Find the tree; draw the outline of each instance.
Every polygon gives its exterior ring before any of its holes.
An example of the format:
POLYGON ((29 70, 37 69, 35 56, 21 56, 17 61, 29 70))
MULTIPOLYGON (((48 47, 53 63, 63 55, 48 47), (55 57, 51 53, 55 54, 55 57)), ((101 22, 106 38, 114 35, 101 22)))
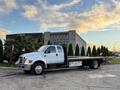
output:
POLYGON ((49 39, 48 44, 49 45, 53 44, 52 43, 49 39))
POLYGON ((83 45, 81 51, 81 56, 85 56, 85 49, 83 45))
POLYGON ((75 50, 75 56, 79 56, 79 45, 77 43, 75 50))
POLYGON ((6 40, 4 46, 5 47, 4 52, 4 58, 9 61, 10 64, 12 62, 13 54, 12 48, 13 42, 14 41, 6 40))
POLYGON ((96 50, 96 46, 94 44, 92 52, 92 56, 96 56, 97 55, 96 50))
POLYGON ((98 48, 97 51, 97 56, 100 56, 101 52, 100 48, 98 48))
POLYGON ((3 62, 3 44, 1 38, 0 41, 0 62, 3 62))
POLYGON ((108 48, 104 47, 106 46, 101 46, 101 50, 102 56, 108 56, 109 55, 109 51, 108 48))
POLYGON ((104 53, 104 46, 101 46, 101 54, 103 57, 104 53))
POLYGON ((91 56, 91 49, 89 45, 87 52, 87 56, 91 56))
POLYGON ((106 54, 104 55, 109 56, 109 51, 107 47, 105 51, 106 51, 106 54))
POLYGON ((68 51, 68 56, 73 56, 73 48, 72 44, 69 44, 68 51))

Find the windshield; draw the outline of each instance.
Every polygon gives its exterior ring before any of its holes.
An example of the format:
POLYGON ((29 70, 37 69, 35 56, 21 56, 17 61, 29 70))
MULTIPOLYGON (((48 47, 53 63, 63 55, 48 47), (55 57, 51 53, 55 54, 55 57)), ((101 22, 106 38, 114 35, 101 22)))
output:
POLYGON ((43 46, 38 49, 39 52, 44 52, 48 46, 46 45, 47 46, 43 46))

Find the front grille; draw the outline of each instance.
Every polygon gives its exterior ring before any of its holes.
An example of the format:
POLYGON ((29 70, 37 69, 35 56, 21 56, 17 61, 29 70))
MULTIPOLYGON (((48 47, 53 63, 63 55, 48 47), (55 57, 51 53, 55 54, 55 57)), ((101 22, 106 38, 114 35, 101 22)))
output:
POLYGON ((23 57, 19 57, 20 60, 19 64, 24 64, 25 62, 25 58, 23 57))

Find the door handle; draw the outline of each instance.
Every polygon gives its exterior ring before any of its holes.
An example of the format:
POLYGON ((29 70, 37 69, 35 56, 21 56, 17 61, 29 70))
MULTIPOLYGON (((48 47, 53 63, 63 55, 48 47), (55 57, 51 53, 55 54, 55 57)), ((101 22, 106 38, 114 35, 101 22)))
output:
POLYGON ((55 55, 58 56, 58 54, 55 55))
POLYGON ((46 55, 43 56, 46 57, 46 55))

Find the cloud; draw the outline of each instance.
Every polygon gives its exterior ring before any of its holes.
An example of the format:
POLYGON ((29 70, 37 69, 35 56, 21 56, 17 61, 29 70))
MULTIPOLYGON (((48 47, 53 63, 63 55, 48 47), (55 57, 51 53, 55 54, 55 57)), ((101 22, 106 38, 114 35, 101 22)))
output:
POLYGON ((10 33, 10 31, 4 28, 0 28, 0 39, 4 39, 6 36, 6 35, 10 33))
POLYGON ((0 0, 0 14, 4 14, 10 12, 15 9, 17 8, 17 4, 15 0, 8 0, 10 1, 6 0, 0 0))
POLYGON ((89 12, 84 13, 81 15, 80 16, 80 17, 83 16, 87 19, 81 20, 81 19, 76 21, 75 23, 77 23, 76 25, 78 26, 75 26, 78 32, 84 32, 98 30, 106 30, 102 28, 106 28, 106 27, 114 25, 114 23, 116 23, 120 21, 120 13, 116 13, 119 12, 118 6, 116 5, 114 9, 110 11, 108 11, 109 7, 108 8, 106 3, 106 5, 102 4, 98 6, 94 6, 89 12))
POLYGON ((23 13, 24 17, 25 17, 30 20, 34 20, 38 21, 41 29, 43 30, 47 30, 51 28, 66 28, 68 26, 69 22, 66 20, 69 20, 69 15, 67 13, 63 13, 58 10, 62 10, 60 9, 64 7, 72 6, 78 2, 79 1, 81 0, 75 0, 77 1, 71 0, 73 1, 67 4, 63 4, 56 6, 58 5, 52 5, 54 6, 50 5, 46 4, 48 3, 41 1, 43 0, 39 0, 39 5, 35 6, 36 5, 27 5, 27 7, 24 7, 24 11, 23 13), (55 8, 56 7, 58 8, 55 8))
POLYGON ((52 8, 56 8, 54 9, 59 10, 63 8, 70 7, 74 5, 79 3, 80 2, 82 1, 80 0, 72 0, 71 2, 63 4, 55 5, 52 6, 52 8))
POLYGON ((103 3, 102 1, 98 4, 93 5, 92 8, 87 11, 82 13, 78 11, 77 13, 74 13, 74 11, 69 12, 69 13, 64 12, 60 11, 64 9, 64 8, 71 7, 81 2, 81 0, 72 0, 71 2, 67 3, 52 5, 48 5, 48 3, 44 1, 40 0, 38 0, 38 5, 27 5, 24 9, 23 15, 30 20, 34 20, 38 22, 39 22, 41 30, 46 30, 54 28, 60 28, 65 30, 69 30, 74 29, 79 33, 83 32, 84 33, 90 31, 106 30, 108 29, 103 29, 109 26, 113 26, 116 23, 120 22, 120 2, 118 2, 114 0, 113 1, 112 3, 103 3))
POLYGON ((36 7, 32 5, 26 5, 24 6, 25 12, 22 14, 29 19, 31 19, 37 16, 38 15, 38 11, 36 7))

